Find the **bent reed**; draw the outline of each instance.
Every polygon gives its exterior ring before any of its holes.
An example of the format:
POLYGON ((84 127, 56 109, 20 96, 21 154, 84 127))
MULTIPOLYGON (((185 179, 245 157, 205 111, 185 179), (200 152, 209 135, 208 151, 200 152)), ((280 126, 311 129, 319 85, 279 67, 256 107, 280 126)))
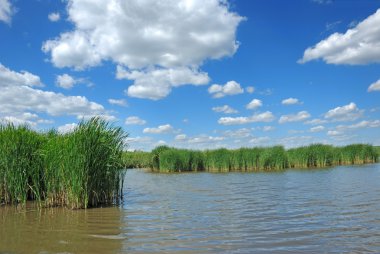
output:
POLYGON ((34 200, 43 206, 66 206, 73 209, 97 206, 101 204, 111 204, 119 201, 122 193, 123 176, 123 152, 124 140, 127 135, 120 127, 115 127, 100 118, 92 118, 87 121, 82 121, 71 133, 61 134, 54 130, 44 133, 37 132, 26 126, 16 126, 12 124, 0 125, 0 203, 11 204, 25 204, 27 200, 34 200))
POLYGON ((134 167, 143 167, 150 168, 156 172, 206 171, 211 172, 227 172, 238 171, 243 172, 266 171, 278 171, 290 168, 320 168, 332 166, 361 164, 378 162, 379 153, 376 147, 366 144, 354 144, 342 147, 335 147, 330 145, 318 144, 312 144, 312 145, 286 150, 281 146, 246 148, 242 148, 235 150, 229 150, 224 148, 212 150, 199 151, 193 150, 172 148, 165 146, 160 146, 154 149, 151 153, 143 152, 129 152, 125 153, 124 157, 129 168, 134 167))

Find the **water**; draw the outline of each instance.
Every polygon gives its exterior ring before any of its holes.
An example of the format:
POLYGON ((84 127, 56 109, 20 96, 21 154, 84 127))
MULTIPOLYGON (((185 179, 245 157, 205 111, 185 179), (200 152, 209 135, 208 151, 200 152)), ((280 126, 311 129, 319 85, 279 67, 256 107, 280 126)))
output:
POLYGON ((380 164, 362 166, 344 167, 322 170, 294 170, 278 173, 234 173, 220 174, 202 173, 158 174, 148 173, 141 170, 129 170, 126 175, 125 201, 122 206, 73 211, 61 208, 36 210, 32 205, 24 209, 5 207, 0 208, 0 253, 153 253, 361 253, 380 253, 380 164))

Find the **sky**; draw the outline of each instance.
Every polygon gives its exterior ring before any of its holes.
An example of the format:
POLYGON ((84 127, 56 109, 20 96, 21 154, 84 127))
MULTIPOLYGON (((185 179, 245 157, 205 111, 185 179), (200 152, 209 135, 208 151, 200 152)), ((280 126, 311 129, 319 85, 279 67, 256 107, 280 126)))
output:
POLYGON ((380 144, 380 0, 265 0, 140 0, 62 0, 0 0, 0 123, 26 124, 40 132, 55 128, 62 133, 70 132, 80 121, 99 116, 124 129, 129 135, 126 141, 128 150, 150 150, 159 145, 164 145, 193 149, 231 148, 282 145, 288 148, 317 143, 331 144, 339 146, 354 143, 380 144))

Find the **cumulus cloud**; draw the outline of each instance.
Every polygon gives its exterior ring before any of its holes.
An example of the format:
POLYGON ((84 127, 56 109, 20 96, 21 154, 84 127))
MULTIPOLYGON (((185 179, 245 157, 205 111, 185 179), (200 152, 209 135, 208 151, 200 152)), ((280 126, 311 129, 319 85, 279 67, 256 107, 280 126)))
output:
POLYGON ((272 122, 275 118, 271 111, 265 111, 267 112, 251 115, 253 116, 243 117, 223 117, 218 120, 218 123, 224 125, 236 125, 252 123, 257 122, 272 122))
POLYGON ((4 124, 11 123, 15 125, 27 125, 33 127, 37 126, 37 124, 49 124, 53 123, 53 121, 40 118, 37 114, 28 112, 23 112, 25 113, 13 113, 12 115, 4 116, 0 117, 0 123, 4 124))
POLYGON ((255 137, 253 138, 248 142, 256 146, 266 145, 270 140, 270 137, 266 136, 262 137, 255 137))
POLYGON ((301 111, 296 114, 294 114, 284 115, 280 117, 279 122, 281 124, 289 122, 297 122, 306 120, 306 119, 310 118, 311 115, 306 111, 301 111))
POLYGON ((228 130, 223 132, 223 136, 230 138, 247 138, 251 136, 252 130, 253 129, 247 128, 239 128, 241 129, 233 130, 228 130))
POLYGON ((93 84, 84 78, 75 78, 71 76, 68 74, 64 74, 60 75, 57 75, 55 83, 57 86, 67 90, 73 88, 75 85, 80 84, 87 84, 88 87, 92 86, 93 84))
POLYGON ((151 128, 144 128, 143 133, 158 134, 163 134, 172 133, 174 132, 174 128, 169 124, 165 124, 167 125, 161 125, 157 127, 151 128))
POLYGON ((368 88, 368 92, 380 91, 380 78, 379 80, 371 84, 368 88))
POLYGON ((245 91, 241 88, 240 84, 235 81, 231 80, 233 81, 229 81, 224 85, 214 84, 209 87, 208 92, 213 95, 211 96, 214 98, 220 98, 224 97, 228 95, 234 95, 243 93, 245 91))
POLYGON ((325 131, 325 127, 321 125, 318 126, 312 127, 311 127, 309 131, 314 133, 323 131, 324 129, 325 131))
POLYGON ((116 105, 124 107, 127 106, 127 101, 124 99, 108 99, 108 103, 112 105, 116 105))
POLYGON ((49 91, 46 91, 34 88, 43 86, 43 85, 39 77, 26 71, 16 72, 9 69, 0 64, 0 85, 1 89, 0 98, 0 105, 1 111, 0 116, 17 116, 26 112, 45 113, 51 116, 57 116, 70 115, 75 116, 78 118, 85 118, 98 115, 108 119, 113 119, 114 117, 110 116, 102 105, 89 101, 86 97, 80 96, 67 96, 62 94, 49 91))
POLYGON ((290 148, 304 146, 312 143, 316 143, 316 140, 312 140, 315 138, 311 136, 290 136, 288 137, 283 138, 279 140, 278 139, 278 143, 284 145, 286 149, 287 148, 290 148))
POLYGON ((356 120, 361 117, 362 117, 363 113, 363 110, 359 110, 356 105, 355 103, 351 102, 350 104, 343 106, 337 107, 328 111, 324 116, 327 119, 333 121, 352 121, 356 120))
POLYGON ((13 15, 13 11, 12 6, 9 0, 0 0, 0 21, 2 21, 8 24, 12 23, 11 22, 11 16, 13 15))
POLYGON ((56 85, 62 88, 67 89, 71 89, 77 82, 73 77, 67 74, 61 74, 63 75, 58 75, 56 79, 56 85))
MULTIPOLYGON (((226 1, 215 0, 205 1, 198 0, 192 1, 182 0, 154 1, 112 0, 108 1, 94 0, 89 5, 87 0, 68 0, 67 10, 69 19, 76 29, 61 34, 57 37, 44 42, 42 48, 45 53, 50 54, 50 60, 57 68, 68 67, 80 70, 99 65, 104 61, 111 61, 125 68, 130 72, 135 71, 148 75, 149 69, 171 69, 186 68, 197 75, 198 69, 206 60, 232 56, 238 48, 239 44, 236 40, 236 28, 244 18, 230 11, 226 1)), ((169 85, 152 84, 140 83, 135 79, 131 79, 140 84, 132 84, 133 89, 128 89, 128 95, 142 98, 157 99, 170 93, 169 85), (161 93, 154 90, 165 90, 161 93)))
POLYGON ((126 92, 130 97, 145 98, 156 100, 164 98, 171 92, 172 88, 188 84, 197 85, 203 85, 208 84, 209 78, 207 73, 198 71, 198 70, 185 67, 167 69, 159 68, 142 71, 129 71, 119 65, 117 66, 116 79, 126 79, 135 81, 126 91, 126 92))
POLYGON ((190 144, 207 144, 219 142, 224 140, 225 138, 223 137, 203 135, 199 135, 197 136, 188 138, 187 141, 190 144))
POLYGON ((282 100, 282 104, 284 105, 288 105, 301 104, 301 102, 296 98, 289 98, 282 100))
POLYGON ((40 77, 26 71, 24 71, 16 72, 11 70, 0 63, 0 87, 4 87, 6 86, 13 87, 23 85, 33 87, 31 86, 42 87, 45 85, 41 82, 40 77))
POLYGON ((327 123, 327 120, 323 119, 315 118, 317 119, 313 119, 305 122, 305 124, 314 125, 318 125, 322 124, 327 123))
POLYGON ((336 130, 341 131, 354 130, 368 128, 376 128, 380 127, 380 120, 364 120, 362 121, 354 124, 348 125, 340 125, 336 126, 336 130))
POLYGON ((60 20, 60 14, 57 12, 52 12, 54 13, 50 13, 48 16, 48 19, 52 22, 56 22, 60 20))
POLYGON ((147 151, 153 148, 154 148, 154 140, 150 137, 144 137, 138 136, 136 137, 127 137, 124 142, 127 147, 128 147, 128 151, 143 150, 147 151))
POLYGON ((213 107, 212 110, 219 113, 232 114, 237 113, 239 112, 228 105, 222 105, 224 106, 213 107))
POLYGON ((329 130, 327 133, 328 136, 336 136, 343 135, 343 133, 339 131, 333 130, 329 130))
POLYGON ((246 105, 247 110, 248 109, 252 109, 253 110, 258 108, 262 106, 263 105, 261 100, 257 99, 253 99, 251 102, 246 105))
POLYGON ((334 33, 327 38, 321 41, 314 46, 306 49, 304 53, 303 58, 298 61, 300 63, 306 63, 306 62, 318 59, 322 59, 329 64, 340 64, 359 65, 373 63, 380 63, 380 8, 375 13, 356 25, 355 27, 347 30, 344 34, 340 33, 334 33))
POLYGON ((59 133, 65 134, 68 133, 73 132, 78 125, 79 124, 73 123, 69 123, 71 124, 66 124, 58 127, 57 129, 59 133))
POLYGON ((126 118, 125 123, 127 125, 145 125, 146 123, 146 121, 142 119, 137 116, 131 116, 126 118))
POLYGON ((178 141, 183 141, 187 139, 187 135, 185 134, 179 134, 175 136, 175 140, 178 141))

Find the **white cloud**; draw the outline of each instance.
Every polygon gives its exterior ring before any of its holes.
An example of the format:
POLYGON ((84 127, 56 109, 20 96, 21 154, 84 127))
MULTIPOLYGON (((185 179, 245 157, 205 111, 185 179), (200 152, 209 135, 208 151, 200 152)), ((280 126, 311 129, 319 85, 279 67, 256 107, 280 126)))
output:
POLYGON ((52 12, 54 13, 50 13, 48 16, 48 19, 52 22, 56 22, 60 20, 60 14, 57 12, 52 12))
POLYGON ((243 93, 245 91, 241 88, 240 84, 235 81, 231 80, 233 81, 229 81, 224 85, 222 85, 214 84, 209 87, 208 92, 213 95, 211 96, 214 98, 221 98, 228 95, 235 95, 243 93))
POLYGON ((246 92, 250 94, 254 93, 255 89, 253 86, 249 86, 245 88, 246 92))
POLYGON ((321 125, 313 127, 310 128, 310 132, 316 133, 314 132, 320 132, 326 129, 325 128, 325 127, 321 125))
POLYGON ((336 126, 336 129, 339 131, 343 131, 359 129, 370 128, 376 128, 380 127, 380 120, 373 120, 371 121, 365 120, 362 121, 355 124, 349 125, 340 125, 336 126))
POLYGON ((49 91, 45 91, 33 88, 33 86, 43 86, 43 85, 39 77, 26 71, 16 72, 9 69, 0 64, 0 85, 1 89, 0 98, 0 105, 1 111, 0 116, 17 116, 27 112, 38 112, 45 113, 51 116, 71 115, 80 118, 98 115, 109 119, 114 118, 109 115, 102 105, 89 101, 86 97, 80 96, 66 96, 62 94, 49 91))
POLYGON ((131 116, 126 118, 125 123, 127 125, 145 125, 146 123, 146 121, 136 116, 131 116))
POLYGON ((183 141, 187 139, 187 135, 185 134, 179 134, 175 136, 175 140, 178 141, 183 141))
POLYGON ((305 122, 305 124, 314 125, 318 125, 322 124, 327 123, 327 120, 321 119, 315 118, 317 119, 313 119, 305 122))
POLYGON ((163 134, 172 133, 174 132, 174 128, 169 124, 165 124, 167 125, 161 125, 155 128, 144 128, 143 133, 158 134, 163 134))
POLYGON ((40 118, 37 114, 28 112, 23 112, 25 113, 14 113, 11 115, 0 117, 0 123, 7 124, 7 123, 11 123, 15 125, 27 125, 33 127, 37 126, 37 124, 49 124, 53 123, 53 121, 40 118))
POLYGON ((350 104, 332 109, 328 111, 325 115, 325 118, 332 121, 353 121, 363 116, 363 111, 358 109, 355 103, 351 102, 350 104))
POLYGON ((130 97, 145 98, 156 100, 164 98, 171 92, 172 88, 188 84, 197 85, 203 85, 208 84, 209 80, 208 74, 204 72, 199 72, 198 70, 185 67, 166 69, 153 69, 141 71, 133 70, 135 71, 129 71, 119 65, 117 66, 116 79, 126 79, 135 81, 126 91, 126 92, 130 97))
MULTIPOLYGON (((285 146, 286 149, 291 148, 303 146, 313 143, 317 143, 316 140, 313 140, 314 137, 310 136, 289 136, 291 137, 286 137, 279 140, 278 143, 285 146)), ((319 141, 318 143, 320 143, 319 141)))
POLYGON ((380 91, 380 78, 379 80, 371 84, 368 88, 368 92, 380 91))
POLYGON ((193 144, 206 144, 218 142, 222 141, 226 138, 222 137, 219 137, 203 135, 197 135, 199 136, 192 137, 188 139, 188 143, 193 144))
POLYGON ((88 87, 92 86, 93 84, 89 81, 84 78, 75 78, 71 76, 68 74, 63 74, 61 75, 57 75, 55 83, 57 86, 67 90, 73 88, 75 85, 80 84, 87 84, 88 87))
POLYGON ((294 114, 284 115, 280 117, 279 122, 281 124, 289 122, 294 122, 303 121, 309 118, 310 118, 310 114, 306 111, 301 111, 296 114, 294 114))
POLYGON ((233 125, 246 124, 256 122, 269 122, 273 121, 275 117, 274 116, 271 111, 266 111, 266 112, 258 114, 254 114, 253 116, 245 117, 223 117, 218 120, 218 123, 224 125, 233 125))
POLYGON ((350 125, 349 128, 376 128, 380 127, 380 120, 375 120, 371 121, 362 121, 356 124, 350 125))
POLYGON ((45 85, 41 82, 40 77, 39 77, 26 71, 24 71, 16 72, 11 70, 0 63, 0 87, 3 87, 7 86, 11 87, 23 85, 33 87, 31 86, 42 87, 45 85))
MULTIPOLYGON (((45 53, 50 54, 50 60, 58 68, 69 67, 80 70, 99 65, 104 61, 111 61, 125 68, 131 73, 135 71, 144 76, 152 76, 150 69, 179 72, 178 69, 187 69, 199 78, 199 68, 205 60, 232 56, 238 48, 239 44, 236 40, 236 28, 244 18, 230 11, 226 1, 212 0, 205 2, 201 0, 190 1, 182 0, 155 1, 113 0, 108 1, 94 0, 89 5, 87 0, 68 0, 67 8, 69 19, 73 24, 74 30, 62 33, 57 37, 44 42, 42 48, 45 53)), ((135 82, 128 91, 128 95, 141 98, 158 99, 170 94, 170 88, 178 85, 170 84, 170 78, 166 78, 163 84, 147 84, 132 77, 135 82)), ((192 79, 186 79, 184 83, 189 84, 192 79)), ((208 74, 202 73, 204 79, 208 74)))
POLYGON ((112 99, 108 99, 108 103, 112 105, 116 105, 124 107, 127 106, 127 101, 124 99, 114 99, 110 98, 112 99))
POLYGON ((290 105, 299 104, 303 104, 296 98, 289 98, 282 100, 282 104, 285 105, 290 105))
POLYGON ((250 143, 257 146, 261 145, 265 145, 270 141, 270 137, 266 136, 262 137, 257 137, 253 138, 248 142, 250 143))
POLYGON ((10 24, 11 20, 11 15, 12 17, 14 10, 13 12, 12 6, 10 2, 11 1, 5 0, 0 0, 0 21, 2 21, 8 24, 10 24))
POLYGON ((263 126, 262 129, 264 132, 272 131, 275 130, 275 127, 271 126, 263 126))
POLYGON ((262 106, 263 105, 261 100, 257 99, 253 99, 251 102, 246 105, 247 110, 248 109, 252 109, 253 110, 258 108, 262 106))
POLYGON ((124 142, 127 147, 128 147, 128 151, 141 150, 148 151, 153 148, 155 147, 154 142, 154 140, 150 137, 142 137, 139 136, 135 137, 127 137, 124 142))
POLYGON ((236 28, 243 18, 228 10, 228 5, 219 0, 203 1, 179 1, 175 0, 163 1, 151 1, 138 2, 131 0, 127 1, 113 0, 108 1, 94 0, 89 5, 87 0, 68 0, 68 18, 75 26, 75 30, 64 34, 57 38, 47 41, 44 46, 45 51, 51 53, 53 63, 59 67, 75 67, 84 68, 93 64, 84 62, 88 53, 77 50, 82 46, 98 54, 99 60, 108 59, 132 69, 141 68, 157 65, 163 67, 199 65, 206 59, 216 59, 234 54, 238 47, 238 43, 235 39, 236 28), (72 43, 76 41, 82 42, 80 46, 72 43))
POLYGON ((62 88, 67 89, 71 89, 77 82, 73 77, 67 74, 62 74, 64 75, 58 75, 56 79, 56 85, 62 88))
POLYGON ((222 105, 224 106, 213 107, 212 110, 216 112, 228 114, 231 114, 238 113, 238 111, 227 105, 222 105))
POLYGON ((356 26, 348 30, 343 34, 339 33, 335 33, 329 36, 328 38, 321 41, 312 47, 307 48, 304 53, 303 58, 299 60, 299 63, 303 63, 320 58, 329 64, 348 64, 353 65, 375 63, 380 62, 380 8, 375 13, 356 25, 356 26))
POLYGON ((336 136, 343 135, 343 133, 339 131, 333 130, 329 130, 327 133, 327 135, 332 136, 336 136))
POLYGON ((72 132, 78 125, 79 124, 73 123, 69 123, 71 124, 67 124, 60 126, 57 128, 58 132, 64 134, 72 132))
POLYGON ((223 136, 230 138, 247 138, 251 136, 252 130, 253 129, 245 128, 240 128, 242 129, 232 130, 228 130, 223 132, 223 136))

